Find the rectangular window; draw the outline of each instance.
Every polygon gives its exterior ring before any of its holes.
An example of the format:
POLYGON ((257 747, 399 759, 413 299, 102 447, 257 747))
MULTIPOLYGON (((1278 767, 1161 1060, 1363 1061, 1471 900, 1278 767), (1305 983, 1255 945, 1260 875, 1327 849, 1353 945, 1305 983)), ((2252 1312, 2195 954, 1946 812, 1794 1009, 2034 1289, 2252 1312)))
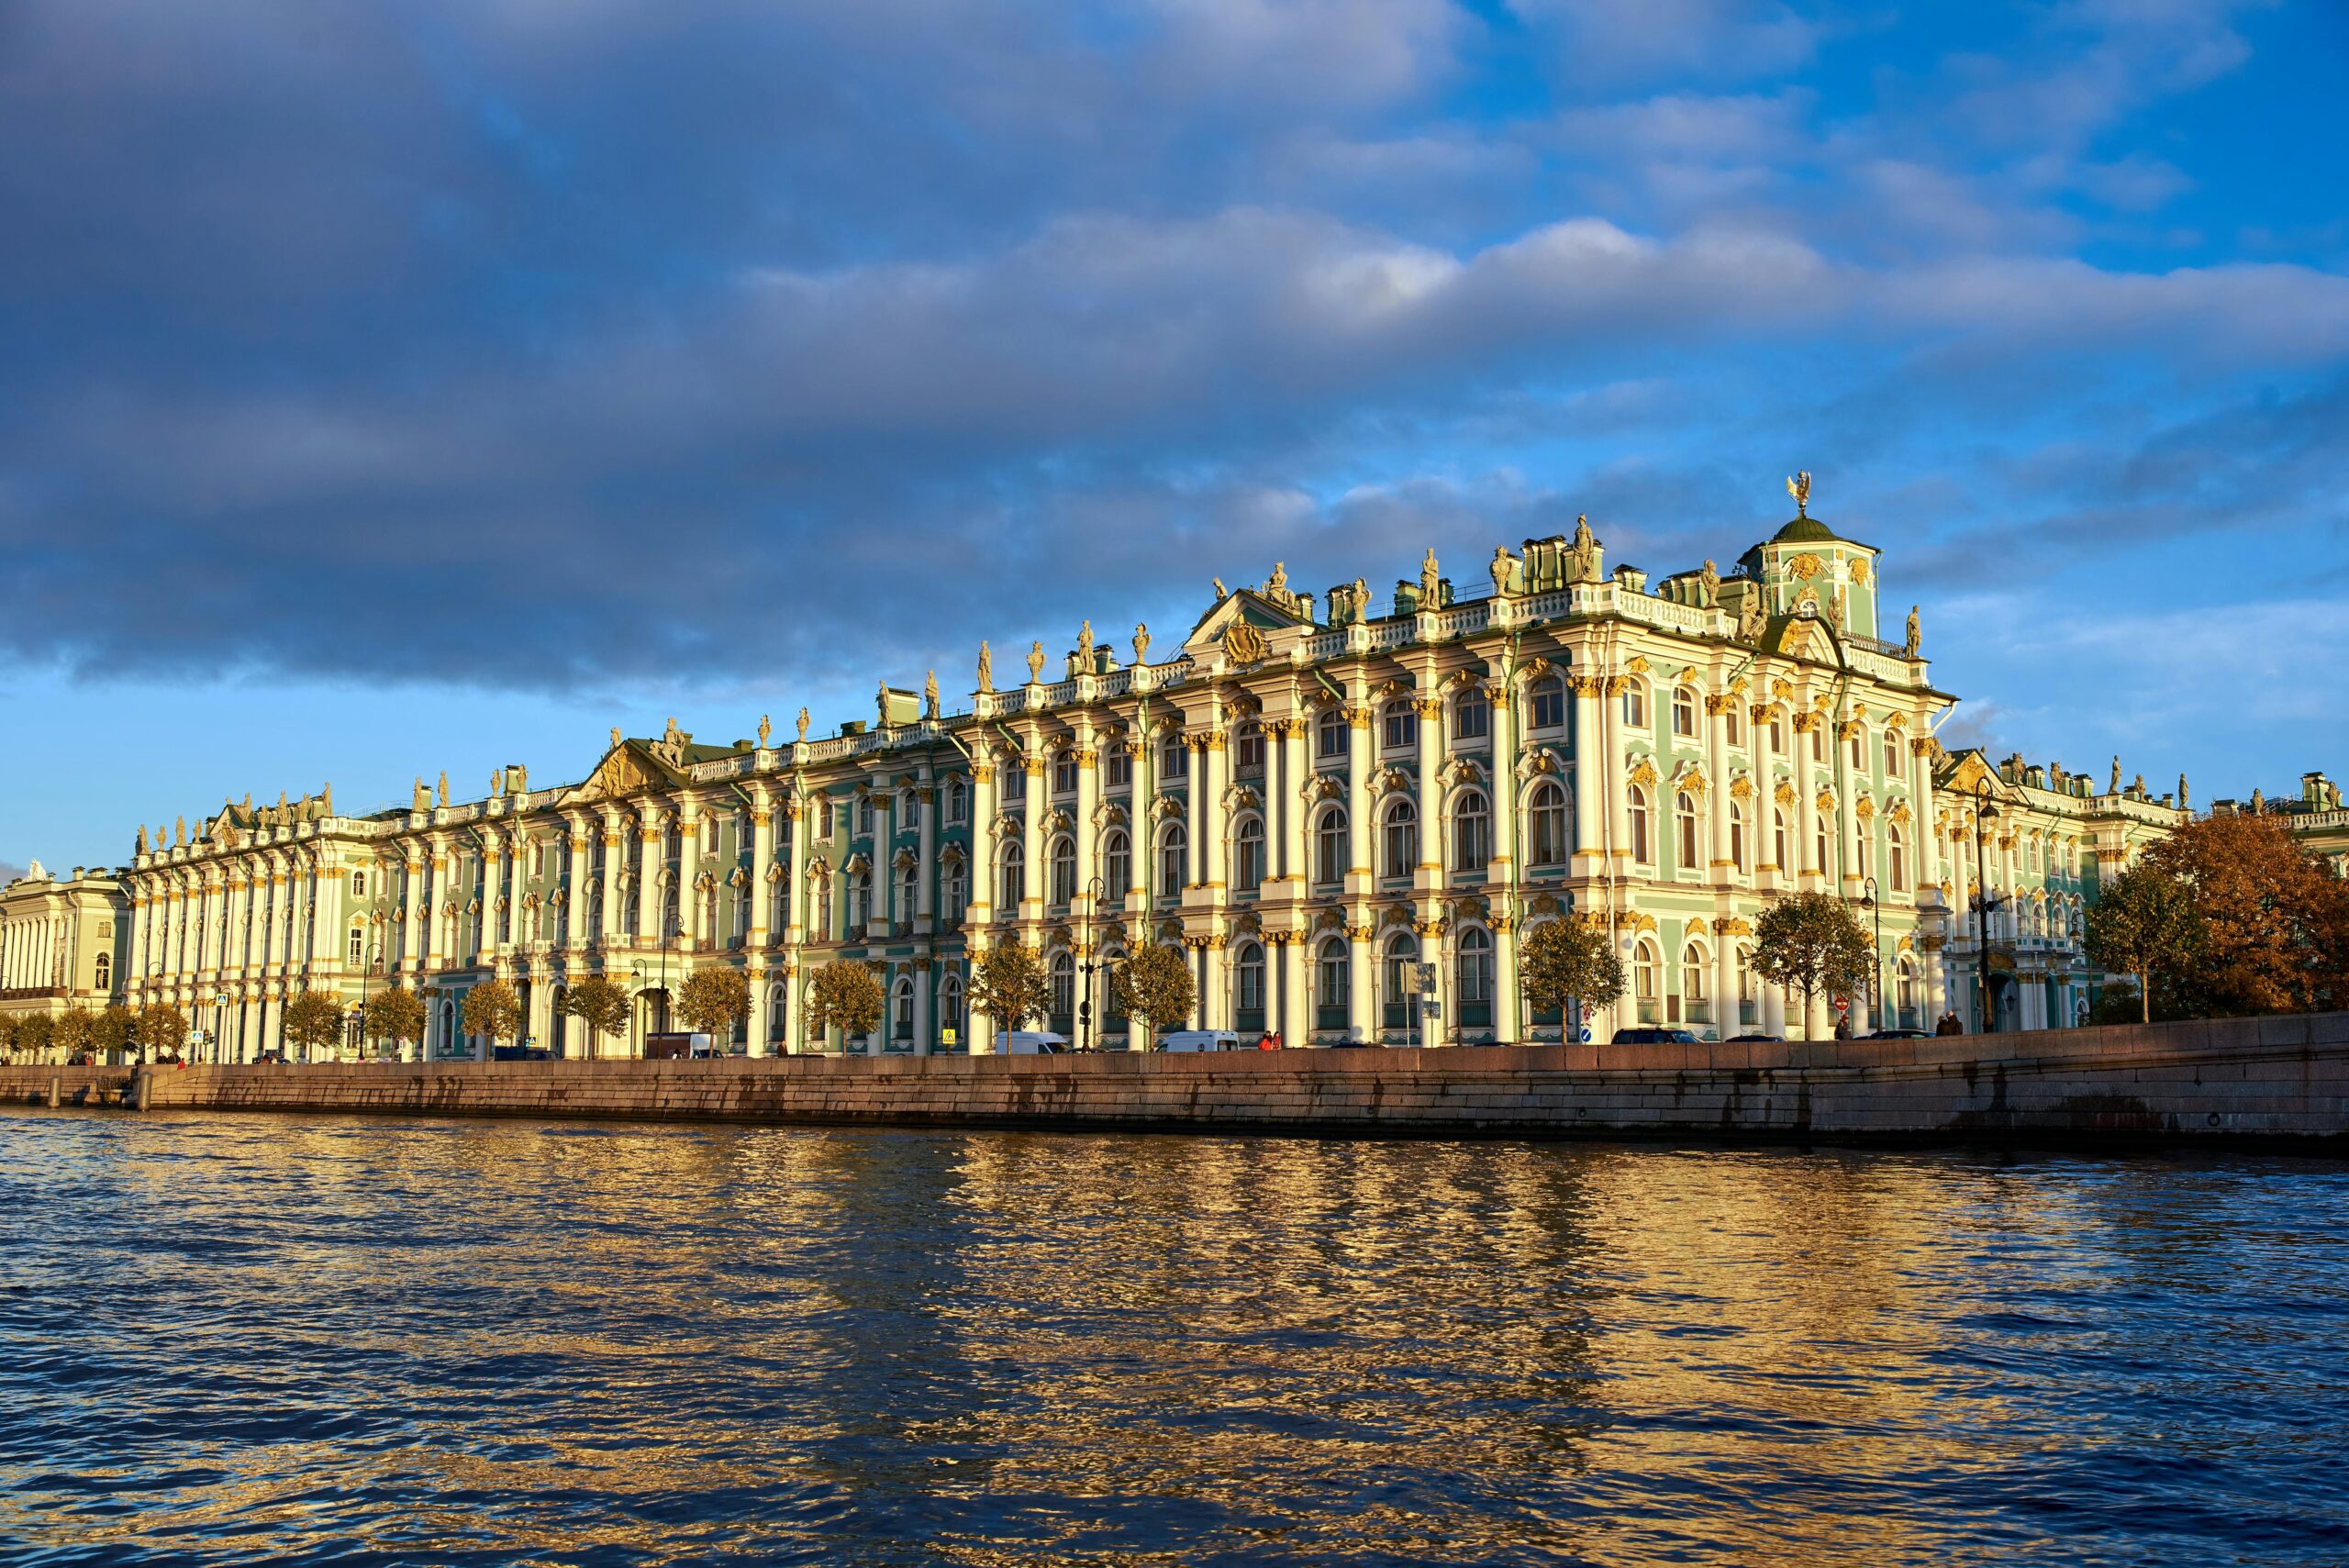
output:
POLYGON ((1113 790, 1131 788, 1132 757, 1123 744, 1112 742, 1107 753, 1107 773, 1108 787, 1113 790))
POLYGON ((1184 738, 1177 736, 1167 740, 1163 747, 1161 763, 1162 776, 1168 780, 1187 778, 1189 751, 1184 738))
POLYGON ((1385 745, 1389 751, 1415 748, 1417 744, 1417 719, 1415 711, 1408 705, 1399 703, 1389 706, 1385 717, 1385 745))
POLYGON ((1454 709, 1453 731, 1455 740, 1462 740, 1484 739, 1489 735, 1490 706, 1480 692, 1472 691, 1459 698, 1454 709))
POLYGON ((1077 786, 1077 762, 1073 752, 1063 751, 1056 756, 1053 762, 1053 789, 1056 794, 1074 794, 1077 786))

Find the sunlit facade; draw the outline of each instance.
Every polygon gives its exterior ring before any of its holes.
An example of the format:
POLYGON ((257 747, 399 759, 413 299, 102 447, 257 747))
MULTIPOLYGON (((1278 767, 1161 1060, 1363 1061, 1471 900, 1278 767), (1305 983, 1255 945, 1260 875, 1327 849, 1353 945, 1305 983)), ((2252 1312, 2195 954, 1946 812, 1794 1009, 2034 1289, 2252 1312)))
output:
POLYGON ((1442 573, 1431 553, 1379 604, 1363 580, 1305 595, 1283 573, 1216 596, 1176 647, 1137 628, 1127 660, 1085 628, 1074 649, 999 685, 985 651, 964 711, 941 715, 935 692, 882 687, 874 716, 829 737, 697 743, 673 722, 660 738, 620 738, 585 782, 537 789, 514 767, 472 802, 418 784, 408 809, 346 817, 323 795, 256 809, 247 801, 141 845, 128 878, 137 995, 185 1006, 231 1059, 274 1046, 284 1001, 306 986, 357 1003, 393 979, 426 995, 430 1054, 474 1054, 459 1013, 463 992, 493 974, 518 985, 532 1042, 569 1053, 632 1051, 696 965, 740 966, 753 998, 737 1049, 932 1051, 993 1037, 967 1003, 974 951, 1014 940, 1041 949, 1053 986, 1047 1028, 1089 1044, 1142 1046, 1141 1027, 1115 1014, 1105 970, 1145 940, 1181 947, 1196 970, 1201 1026, 1278 1032, 1290 1046, 1555 1039, 1561 1020, 1526 1008, 1517 977, 1518 943, 1542 920, 1581 917, 1611 932, 1632 980, 1628 995, 1587 1020, 1597 1035, 1642 1021, 1712 1035, 1829 1031, 1751 970, 1753 920, 1775 895, 1799 887, 1849 898, 1881 940, 1881 1000, 1856 998, 1854 1023, 1930 1026, 1946 1006, 1972 1014, 1974 845, 1971 790, 1986 776, 2002 806, 1983 873, 2003 903, 1990 935, 2009 1027, 2066 1022, 2093 981, 2076 954, 2087 877, 2178 812, 2124 791, 2086 795, 2022 766, 1947 755, 1932 737, 1955 700, 1932 684, 1912 612, 1898 639, 1883 635, 1877 551, 1800 515, 1720 576, 1710 563, 1651 583, 1587 530, 1497 551, 1472 589, 1442 573), (818 965, 845 956, 879 967, 888 1009, 871 1040, 805 1039, 803 987, 818 965), (584 1041, 556 1006, 568 984, 600 973, 639 998, 629 1038, 584 1041))
POLYGON ((129 936, 128 904, 122 882, 113 873, 75 868, 64 877, 50 873, 36 860, 24 875, 0 888, 0 1016, 61 1015, 72 1006, 98 1010, 123 998, 125 954, 129 936))

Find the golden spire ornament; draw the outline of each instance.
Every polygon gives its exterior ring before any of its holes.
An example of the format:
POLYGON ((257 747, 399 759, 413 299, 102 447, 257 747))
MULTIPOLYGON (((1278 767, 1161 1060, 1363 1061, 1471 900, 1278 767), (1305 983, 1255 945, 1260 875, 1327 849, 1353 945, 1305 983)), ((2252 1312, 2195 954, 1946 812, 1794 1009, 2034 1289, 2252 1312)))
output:
POLYGON ((1798 517, 1807 517, 1807 504, 1811 484, 1811 474, 1806 471, 1787 479, 1786 483, 1788 493, 1797 502, 1798 517))

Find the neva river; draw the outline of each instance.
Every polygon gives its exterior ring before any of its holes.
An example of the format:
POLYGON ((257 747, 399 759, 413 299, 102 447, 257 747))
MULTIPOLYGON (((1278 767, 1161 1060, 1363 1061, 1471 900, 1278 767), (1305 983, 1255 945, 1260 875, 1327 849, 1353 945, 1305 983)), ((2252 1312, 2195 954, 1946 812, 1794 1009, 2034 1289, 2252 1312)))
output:
POLYGON ((18 1114, 0 1118, 0 1559, 15 1564, 259 1561, 391 1563, 1389 1563, 2341 1564, 2349 1551, 2349 1166, 2266 1159, 2077 1159, 1559 1146, 18 1114))

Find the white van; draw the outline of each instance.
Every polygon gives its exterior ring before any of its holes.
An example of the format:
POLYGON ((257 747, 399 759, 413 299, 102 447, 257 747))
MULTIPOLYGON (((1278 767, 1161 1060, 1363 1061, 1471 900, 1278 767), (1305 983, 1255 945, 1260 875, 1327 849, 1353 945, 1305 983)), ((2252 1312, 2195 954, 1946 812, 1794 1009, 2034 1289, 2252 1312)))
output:
POLYGON ((1253 1049, 1253 1040, 1244 1041, 1237 1032, 1223 1030, 1189 1030, 1170 1032, 1162 1039, 1156 1049, 1169 1052, 1198 1052, 1237 1051, 1253 1049))
POLYGON ((996 1039, 996 1053, 1007 1055, 1065 1053, 1069 1048, 1067 1039, 1055 1033, 1038 1031, 999 1031, 996 1039))

